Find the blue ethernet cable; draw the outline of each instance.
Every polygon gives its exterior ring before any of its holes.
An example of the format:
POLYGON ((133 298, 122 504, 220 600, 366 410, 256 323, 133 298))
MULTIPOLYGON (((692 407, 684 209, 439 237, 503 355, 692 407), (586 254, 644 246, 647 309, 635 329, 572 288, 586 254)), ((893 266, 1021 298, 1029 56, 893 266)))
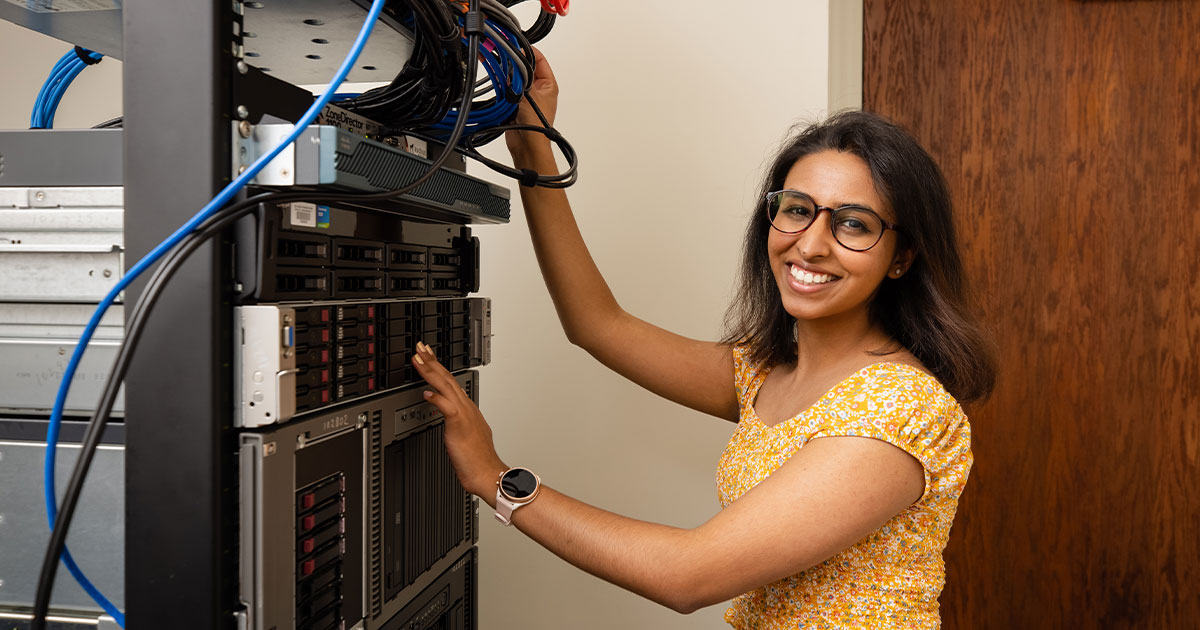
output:
MULTIPOLYGON (((291 144, 315 119, 334 95, 359 56, 387 0, 373 0, 367 17, 352 47, 328 86, 296 123, 289 135, 223 189, 195 215, 135 264, 108 293, 97 307, 79 340, 63 375, 52 412, 46 438, 47 446, 43 472, 45 501, 49 525, 52 530, 57 514, 57 501, 55 489, 55 470, 56 450, 66 398, 83 353, 107 310, 130 283, 224 205, 287 146, 291 144)), ((62 560, 81 587, 123 628, 125 624, 124 615, 92 585, 65 547, 62 560)))
POLYGON ((59 59, 52 69, 46 80, 43 84, 35 100, 31 115, 30 128, 36 129, 41 127, 41 114, 46 95, 56 83, 56 78, 61 70, 67 66, 74 56, 73 51, 59 59))
MULTIPOLYGON (((468 133, 464 134, 464 140, 472 133, 491 127, 501 125, 511 118, 519 106, 519 102, 513 102, 506 98, 507 92, 518 96, 524 92, 524 85, 520 74, 516 69, 517 61, 511 58, 505 47, 494 42, 493 38, 489 35, 488 39, 493 41, 493 51, 485 53, 481 51, 479 58, 489 77, 496 96, 494 102, 486 108, 472 110, 468 116, 468 133)), ((449 133, 460 115, 457 110, 450 110, 441 121, 429 127, 443 135, 449 133)), ((489 20, 487 24, 496 33, 515 44, 515 38, 501 26, 489 20)))
POLYGON ((54 116, 58 105, 69 86, 82 70, 89 64, 84 61, 85 56, 95 64, 104 57, 98 53, 78 48, 63 56, 47 83, 45 93, 35 105, 35 113, 37 120, 33 128, 52 128, 54 116))
POLYGON ((90 59, 92 64, 97 63, 103 58, 102 54, 79 47, 63 55, 56 63, 49 76, 39 92, 32 111, 30 129, 52 128, 56 109, 67 89, 80 72, 90 64, 84 61, 84 58, 90 59))
POLYGON ((44 128, 43 122, 46 101, 50 94, 61 82, 62 75, 76 59, 72 52, 60 58, 43 84, 35 101, 31 116, 30 128, 44 128))
MULTIPOLYGON (((53 128, 54 120, 58 105, 69 86, 82 71, 89 65, 81 60, 77 60, 69 66, 60 84, 50 93, 50 97, 46 103, 43 118, 45 128, 53 128)), ((91 52, 87 55, 92 59, 97 61, 103 57, 98 53, 91 52)))

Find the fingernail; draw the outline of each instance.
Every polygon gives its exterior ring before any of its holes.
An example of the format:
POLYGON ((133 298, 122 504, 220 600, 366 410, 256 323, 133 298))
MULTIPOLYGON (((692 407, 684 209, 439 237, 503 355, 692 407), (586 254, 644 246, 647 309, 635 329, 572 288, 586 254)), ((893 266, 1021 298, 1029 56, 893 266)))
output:
POLYGON ((426 364, 425 363, 422 358, 418 355, 414 355, 414 359, 418 364, 422 365, 426 364))
POLYGON ((431 398, 433 396, 433 392, 426 390, 424 391, 423 392, 423 397, 427 399, 431 398))

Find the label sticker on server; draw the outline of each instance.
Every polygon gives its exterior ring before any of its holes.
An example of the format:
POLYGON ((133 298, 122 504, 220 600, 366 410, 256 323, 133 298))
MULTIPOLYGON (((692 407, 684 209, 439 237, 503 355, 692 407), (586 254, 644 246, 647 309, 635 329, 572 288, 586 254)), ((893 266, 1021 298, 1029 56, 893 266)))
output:
POLYGON ((404 136, 405 144, 404 149, 409 153, 424 158, 428 158, 428 147, 426 141, 409 136, 404 136))
POLYGON ((317 214, 316 227, 321 228, 330 228, 330 210, 328 206, 317 206, 317 214))
POLYGON ((303 202, 290 203, 290 224, 294 227, 317 227, 317 208, 315 204, 303 202))

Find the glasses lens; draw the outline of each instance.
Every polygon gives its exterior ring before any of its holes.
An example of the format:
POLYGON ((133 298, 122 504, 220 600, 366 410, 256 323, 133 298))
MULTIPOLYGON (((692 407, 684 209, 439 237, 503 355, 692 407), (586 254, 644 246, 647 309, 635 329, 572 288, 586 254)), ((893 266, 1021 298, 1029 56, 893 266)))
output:
POLYGON ((875 214, 867 209, 848 206, 836 210, 833 217, 833 228, 834 236, 840 244, 849 249, 859 251, 870 249, 880 240, 884 227, 881 219, 875 214))
POLYGON ((775 229, 784 232, 799 232, 807 228, 812 223, 816 211, 815 204, 808 196, 788 191, 780 191, 772 194, 769 199, 768 208, 770 220, 775 229))

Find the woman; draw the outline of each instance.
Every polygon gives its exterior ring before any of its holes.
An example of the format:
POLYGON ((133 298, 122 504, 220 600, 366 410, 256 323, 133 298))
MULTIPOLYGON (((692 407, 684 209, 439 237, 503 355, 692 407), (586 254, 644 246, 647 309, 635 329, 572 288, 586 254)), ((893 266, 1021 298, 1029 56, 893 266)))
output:
MULTIPOLYGON (((589 256, 562 190, 520 188, 539 264, 567 336, 613 370, 675 402, 738 424, 717 471, 722 511, 698 528, 688 530, 637 521, 600 510, 540 485, 529 471, 509 470, 494 449, 491 432, 478 410, 423 344, 413 362, 432 388, 425 396, 446 415, 446 444, 460 482, 541 545, 586 571, 683 613, 736 597, 725 619, 736 628, 938 628, 938 598, 945 577, 941 555, 972 460, 969 424, 958 402, 985 397, 994 379, 986 346, 964 307, 963 282, 945 183, 933 160, 901 129, 871 114, 846 113, 801 132, 787 143, 768 172, 758 210, 749 224, 740 292, 730 312, 728 337, 719 343, 687 339, 638 320, 621 309, 589 256)), ((551 173, 556 167, 549 143, 540 135, 509 133, 508 144, 517 167, 551 173)), ((532 95, 552 121, 558 85, 539 52, 532 95)), ((521 121, 535 120, 523 104, 521 121)))

